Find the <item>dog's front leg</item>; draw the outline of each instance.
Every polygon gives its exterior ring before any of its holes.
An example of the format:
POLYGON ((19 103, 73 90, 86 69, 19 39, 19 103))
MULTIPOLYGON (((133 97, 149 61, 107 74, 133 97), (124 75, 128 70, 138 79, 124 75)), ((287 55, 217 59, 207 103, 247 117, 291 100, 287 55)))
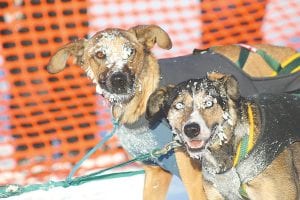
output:
POLYGON ((194 160, 188 156, 184 150, 180 149, 176 149, 175 154, 177 164, 182 181, 187 191, 189 199, 192 200, 206 200, 207 198, 204 190, 203 183, 203 178, 201 170, 199 161, 194 160))
POLYGON ((166 195, 169 187, 172 176, 170 173, 157 166, 144 166, 145 172, 145 177, 144 188, 143 199, 146 200, 162 200, 166 199, 166 195))

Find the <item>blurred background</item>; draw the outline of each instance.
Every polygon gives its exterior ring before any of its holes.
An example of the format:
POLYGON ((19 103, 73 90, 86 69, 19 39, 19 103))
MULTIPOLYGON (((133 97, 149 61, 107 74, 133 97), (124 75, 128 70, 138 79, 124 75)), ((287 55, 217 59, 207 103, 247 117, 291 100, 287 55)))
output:
MULTIPOLYGON (((84 37, 88 38, 98 31, 111 27, 127 29, 138 24, 155 24, 161 26, 170 36, 173 42, 173 48, 169 51, 156 48, 152 49, 157 58, 173 57, 192 53, 194 48, 207 48, 211 46, 238 43, 254 44, 259 43, 267 43, 290 46, 300 51, 300 0, 201 0, 142 0, 138 1, 128 0, 0 0, 0 185, 16 183, 21 184, 28 184, 44 182, 50 180, 61 180, 66 176, 74 164, 106 134, 112 129, 110 111, 107 103, 100 97, 95 95, 95 88, 79 67, 71 66, 59 74, 53 75, 48 74, 45 69, 51 55, 56 52, 59 47, 71 41, 84 37)), ((119 145, 116 137, 83 164, 77 175, 81 175, 91 171, 111 166, 129 159, 127 155, 119 145)))

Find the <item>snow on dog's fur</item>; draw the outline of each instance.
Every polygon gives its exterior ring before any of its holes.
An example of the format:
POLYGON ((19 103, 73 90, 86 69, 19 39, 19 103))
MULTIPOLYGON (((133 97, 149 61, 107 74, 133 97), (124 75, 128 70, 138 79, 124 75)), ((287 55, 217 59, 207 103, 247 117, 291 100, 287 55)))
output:
MULTIPOLYGON (((66 67, 66 63, 69 56, 75 57, 77 65, 81 66, 85 71, 88 76, 96 86, 96 92, 101 95, 110 102, 112 110, 113 117, 119 121, 120 125, 118 131, 118 136, 123 147, 133 156, 144 153, 148 153, 156 147, 159 141, 153 135, 148 127, 140 126, 132 128, 132 124, 139 123, 145 113, 147 101, 150 95, 158 86, 160 78, 159 66, 156 59, 151 53, 151 49, 155 44, 164 49, 169 49, 173 46, 167 33, 162 29, 155 25, 139 25, 126 30, 114 28, 110 28, 98 32, 89 39, 83 39, 72 42, 62 47, 53 55, 47 68, 48 72, 53 73, 57 73, 61 71, 66 67)), ((165 199, 172 176, 172 174, 159 166, 144 164, 145 174, 144 199, 165 199)), ((202 189, 196 192, 192 189, 192 185, 183 183, 187 186, 190 199, 206 199, 202 189)), ((182 166, 179 164, 181 170, 191 172, 193 168, 192 164, 182 166)), ((197 187, 203 183, 197 171, 198 179, 193 181, 199 182, 197 187)), ((188 161, 190 162, 189 158, 185 156, 188 161)))
MULTIPOLYGON (((119 138, 124 148, 128 151, 133 150, 139 153, 147 152, 161 140, 152 137, 149 129, 139 128, 134 128, 126 129, 132 125, 137 124, 144 118, 149 97, 157 88, 161 78, 158 62, 151 52, 152 47, 156 44, 163 49, 170 49, 172 45, 171 41, 167 33, 162 29, 155 25, 138 25, 127 30, 115 28, 109 28, 98 32, 89 39, 81 39, 62 46, 52 57, 47 68, 48 72, 53 73, 57 73, 65 69, 67 60, 71 56, 75 57, 76 62, 86 73, 95 85, 97 92, 110 102, 112 110, 112 114, 114 118, 119 120, 120 125, 119 138)), ((190 158, 180 149, 175 152, 176 161, 179 173, 191 199, 205 199, 204 191, 193 188, 202 188, 202 176, 198 169, 190 158)), ((168 188, 172 175, 169 169, 165 170, 159 166, 148 165, 144 165, 146 174, 144 194, 144 199, 165 199, 168 188)), ((270 75, 270 70, 262 58, 251 51, 244 68, 248 74, 258 76, 265 76, 270 75)), ((269 45, 260 45, 259 48, 269 52, 276 60, 281 61, 295 52, 292 49, 284 47, 277 47, 269 45)), ((235 63, 241 47, 236 45, 228 45, 226 46, 213 48, 214 51, 223 55, 235 63)), ((172 135, 168 132, 170 139, 172 135)))
POLYGON ((212 200, 221 199, 227 199, 238 200, 243 199, 240 193, 240 188, 242 184, 250 200, 270 199, 279 200, 299 199, 299 179, 300 165, 299 158, 300 154, 299 131, 300 98, 287 94, 278 94, 260 95, 249 98, 240 97, 238 82, 233 76, 214 72, 201 79, 192 79, 168 88, 160 88, 150 96, 148 108, 152 113, 151 108, 158 106, 153 103, 152 98, 159 99, 161 110, 171 126, 176 139, 183 143, 189 156, 198 161, 202 168, 202 172, 205 180, 204 185, 207 198, 212 200), (254 153, 249 152, 246 157, 242 159, 241 165, 235 162, 235 158, 238 147, 244 137, 249 137, 251 131, 254 145, 254 153), (277 129, 285 126, 294 126, 287 128, 277 129), (276 130, 271 130, 274 125, 276 130), (278 125, 280 118, 282 123, 278 125), (274 109, 279 110, 274 113, 274 109), (283 138, 282 134, 287 134, 283 138))

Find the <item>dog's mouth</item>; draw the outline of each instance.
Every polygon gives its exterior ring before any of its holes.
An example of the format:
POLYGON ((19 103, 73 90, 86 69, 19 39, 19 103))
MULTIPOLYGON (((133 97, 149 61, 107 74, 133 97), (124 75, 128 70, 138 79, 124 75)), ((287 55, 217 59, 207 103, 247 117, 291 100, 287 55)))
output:
POLYGON ((186 143, 188 147, 189 150, 192 151, 199 151, 205 146, 206 142, 203 140, 199 140, 195 139, 197 140, 190 140, 186 141, 186 143))
POLYGON ((195 151, 199 151, 205 146, 207 137, 206 139, 205 135, 207 134, 203 134, 203 130, 201 130, 200 124, 195 122, 191 122, 193 123, 188 123, 184 125, 182 132, 182 136, 181 137, 182 139, 186 144, 189 150, 195 152, 195 151))
POLYGON ((191 139, 191 140, 188 139, 183 141, 184 144, 187 152, 191 158, 197 159, 201 159, 206 146, 207 142, 206 140, 195 139, 191 139))
POLYGON ((101 92, 103 96, 109 100, 111 102, 124 102, 128 101, 134 96, 135 92, 136 84, 135 77, 132 73, 128 72, 123 72, 120 71, 116 72, 109 73, 104 77, 100 77, 99 84, 102 90, 101 92))
POLYGON ((188 154, 193 158, 200 159, 201 157, 202 152, 205 148, 207 144, 208 140, 207 140, 203 138, 192 138, 194 139, 188 138, 184 133, 180 133, 178 134, 179 138, 177 138, 183 145, 184 143, 184 145, 186 149, 188 154))
POLYGON ((212 136, 210 131, 205 129, 201 128, 199 123, 193 122, 192 123, 188 123, 184 125, 181 131, 177 130, 175 130, 175 134, 180 137, 176 139, 180 140, 180 142, 184 144, 188 154, 193 158, 200 159, 208 144, 212 136))

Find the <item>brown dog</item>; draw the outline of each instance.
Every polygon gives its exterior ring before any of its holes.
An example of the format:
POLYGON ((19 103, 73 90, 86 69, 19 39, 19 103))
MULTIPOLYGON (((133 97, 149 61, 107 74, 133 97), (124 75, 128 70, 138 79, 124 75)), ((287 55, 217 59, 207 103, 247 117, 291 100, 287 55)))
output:
POLYGON ((158 102, 163 102, 161 106, 165 112, 176 138, 184 145, 190 157, 199 160, 205 180, 205 189, 208 199, 222 199, 239 200, 246 196, 249 199, 295 200, 299 198, 300 146, 300 122, 300 97, 286 94, 263 94, 248 98, 241 97, 237 80, 232 76, 219 73, 210 73, 206 78, 189 80, 170 88, 157 90, 150 98, 148 106, 152 113, 152 108, 157 106, 153 98, 158 102), (248 155, 241 156, 246 147, 248 155))
MULTIPOLYGON (((61 71, 65 68, 68 57, 72 56, 76 58, 76 63, 83 68, 96 86, 96 91, 111 102, 113 117, 119 121, 121 125, 119 137, 122 144, 127 151, 133 156, 151 151, 151 149, 162 146, 155 146, 159 142, 164 142, 163 140, 154 138, 149 134, 149 130, 144 129, 145 122, 144 118, 147 102, 150 95, 158 86, 161 81, 160 66, 150 51, 153 46, 157 43, 159 47, 166 49, 170 49, 172 45, 168 34, 159 27, 154 25, 144 25, 133 27, 128 30, 114 29, 108 29, 99 32, 89 39, 82 39, 68 44, 59 49, 51 59, 47 69, 51 73, 57 73, 61 71)), ((202 181, 202 176, 198 168, 182 150, 178 149, 175 154, 179 174, 188 192, 190 199, 205 199, 204 193, 201 189, 202 181)), ((170 169, 159 164, 155 166, 151 163, 145 163, 145 170, 146 174, 145 178, 144 199, 164 199, 171 179, 170 169)), ((273 73, 262 58, 254 53, 250 53, 249 58, 245 65, 245 69, 250 75, 259 76, 269 76, 273 73)), ((263 49, 277 60, 281 62, 296 52, 289 48, 275 47, 267 45, 262 45, 258 47, 263 49)), ((235 62, 240 51, 240 47, 233 45, 225 47, 217 47, 213 50, 222 54, 235 62)), ((172 139, 172 134, 170 130, 168 141, 172 139)), ((163 80, 169 74, 164 74, 163 80)), ((195 74, 202 77, 205 74, 195 74)), ((182 62, 184 72, 185 64, 182 62)), ((172 65, 168 67, 172 70, 172 65)), ((159 64, 163 66, 164 62, 159 64)))

